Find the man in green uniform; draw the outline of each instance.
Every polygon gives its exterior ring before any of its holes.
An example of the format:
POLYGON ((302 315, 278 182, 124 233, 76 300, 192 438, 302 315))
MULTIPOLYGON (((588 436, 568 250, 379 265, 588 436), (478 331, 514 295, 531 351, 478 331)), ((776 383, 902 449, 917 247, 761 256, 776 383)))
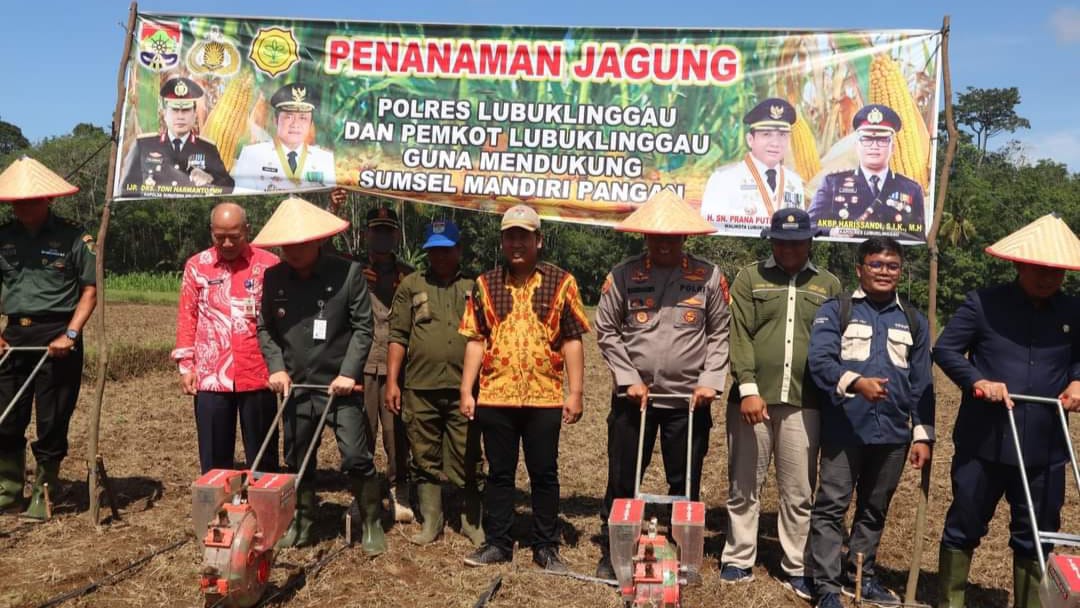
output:
MULTIPOLYGON (((335 400, 326 423, 333 428, 342 460, 341 469, 348 476, 350 487, 362 513, 364 553, 374 556, 387 549, 381 523, 381 484, 377 477, 362 404, 354 395, 371 344, 372 326, 369 293, 360 265, 323 252, 324 239, 347 229, 349 223, 296 197, 283 201, 251 245, 263 247, 281 246, 281 263, 266 270, 258 326, 259 343, 269 371, 269 387, 274 391, 288 396, 292 384, 327 385, 335 400)), ((315 429, 327 403, 327 392, 304 388, 292 395, 284 415, 285 462, 289 471, 296 472, 310 444, 320 440, 315 429)), ((310 543, 316 498, 311 478, 317 466, 314 454, 297 493, 296 515, 280 546, 300 546, 310 543)))
POLYGON ((451 221, 436 220, 427 227, 423 249, 427 252, 430 268, 407 276, 396 291, 390 313, 385 408, 404 420, 411 449, 414 475, 423 523, 422 531, 409 540, 422 545, 435 541, 443 528, 442 482, 448 481, 459 491, 462 501, 461 530, 477 547, 484 543, 484 535, 480 524, 481 504, 478 486, 480 439, 478 432, 460 412, 460 383, 466 340, 457 330, 466 307, 466 299, 473 290, 474 280, 460 272, 461 249, 459 228, 451 221), (398 382, 403 360, 406 364, 404 396, 398 382))
MULTIPOLYGON (((47 347, 49 355, 29 386, 0 425, 0 510, 22 506, 25 464, 25 431, 31 419, 33 401, 37 406, 37 439, 30 445, 37 464, 31 500, 21 517, 39 522, 47 519, 45 484, 55 491, 60 465, 68 450, 67 432, 80 390, 83 360, 82 331, 96 304, 95 261, 92 238, 80 226, 54 215, 48 207, 54 198, 71 194, 79 190, 33 159, 22 157, 0 175, 0 201, 12 201, 15 220, 0 226, 0 271, 2 275, 2 308, 9 321, 0 339, 0 353, 10 347, 47 347)), ((15 351, 0 369, 0 407, 7 407, 40 361, 41 351, 15 351)))
POLYGON ((374 338, 364 371, 363 385, 364 401, 371 432, 371 445, 374 453, 380 432, 387 461, 386 473, 390 483, 395 522, 411 523, 415 517, 410 505, 408 457, 409 453, 408 438, 400 415, 383 408, 388 372, 387 359, 390 310, 395 291, 406 276, 412 273, 414 269, 398 260, 394 252, 401 238, 398 216, 391 208, 379 207, 369 211, 367 215, 366 243, 369 263, 363 272, 368 282, 374 324, 374 338))

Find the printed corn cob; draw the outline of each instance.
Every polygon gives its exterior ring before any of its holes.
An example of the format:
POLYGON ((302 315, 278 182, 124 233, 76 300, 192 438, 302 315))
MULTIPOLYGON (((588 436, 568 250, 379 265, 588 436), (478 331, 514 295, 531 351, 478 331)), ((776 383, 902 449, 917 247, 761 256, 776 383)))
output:
POLYGON ((796 120, 792 127, 791 146, 796 172, 801 176, 804 183, 808 183, 821 169, 821 164, 814 136, 806 120, 800 118, 796 120))
POLYGON ((252 100, 253 88, 253 76, 249 73, 242 73, 229 81, 222 96, 209 114, 203 136, 215 143, 225 166, 226 170, 231 171, 236 158, 238 141, 247 127, 248 110, 252 100))
POLYGON ((897 63, 888 55, 877 55, 871 63, 870 94, 870 103, 881 104, 891 107, 900 117, 903 126, 897 135, 896 146, 890 164, 891 169, 912 179, 921 184, 925 190, 929 187, 928 162, 930 146, 929 133, 912 97, 906 80, 903 76, 897 63))

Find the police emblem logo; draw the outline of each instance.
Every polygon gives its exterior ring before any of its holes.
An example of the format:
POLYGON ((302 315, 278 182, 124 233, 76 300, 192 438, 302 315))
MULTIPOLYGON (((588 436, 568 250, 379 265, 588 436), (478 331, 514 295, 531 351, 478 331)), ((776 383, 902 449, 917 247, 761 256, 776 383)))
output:
POLYGON ((784 111, 783 107, 779 105, 772 105, 769 109, 769 113, 770 117, 774 120, 778 120, 782 118, 784 111))
POLYGON ((274 78, 283 73, 287 72, 300 60, 298 50, 299 45, 291 29, 275 26, 264 28, 260 28, 251 44, 249 57, 254 65, 261 71, 274 78))
POLYGON ((655 304, 655 300, 650 297, 645 299, 645 306, 652 308, 655 304))
POLYGON ((173 89, 173 93, 175 97, 182 98, 186 97, 189 89, 187 85, 183 79, 177 79, 173 89))
POLYGON ((276 316, 279 318, 284 318, 286 312, 284 308, 278 308, 276 311, 276 316))
POLYGON ((211 26, 209 34, 194 43, 186 58, 186 66, 193 75, 207 75, 219 77, 229 77, 237 73, 240 67, 240 54, 233 42, 221 34, 219 26, 211 26))
POLYGON ((642 311, 635 314, 635 320, 639 323, 645 323, 648 319, 648 315, 646 312, 642 311))
POLYGON ((689 310, 684 312, 683 316, 683 320, 687 323, 692 323, 696 321, 698 317, 696 311, 692 310, 689 310))
POLYGON ((882 112, 877 108, 873 108, 867 115, 866 119, 869 123, 874 124, 879 124, 884 120, 884 116, 882 112))
POLYGON ((174 67, 179 63, 179 56, 182 45, 181 25, 177 22, 154 21, 144 19, 140 24, 139 30, 138 55, 139 62, 143 67, 156 72, 164 71, 174 67))
POLYGON ((792 215, 788 215, 786 218, 786 222, 791 223, 795 222, 795 217, 792 215))

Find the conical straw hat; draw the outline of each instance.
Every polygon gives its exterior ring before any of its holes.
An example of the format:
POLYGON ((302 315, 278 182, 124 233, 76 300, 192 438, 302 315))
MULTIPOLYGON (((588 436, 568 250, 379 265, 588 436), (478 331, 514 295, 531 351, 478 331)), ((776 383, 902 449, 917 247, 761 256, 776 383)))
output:
POLYGON ((302 199, 295 197, 290 197, 281 202, 278 207, 251 244, 260 247, 265 247, 298 244, 323 239, 339 233, 347 229, 350 223, 302 199))
POLYGON ((1044 266, 1074 270, 1080 270, 1080 240, 1057 214, 1048 214, 1023 227, 986 248, 986 252, 993 256, 1012 261, 1021 262, 1044 266))
POLYGON ((71 184, 39 162, 27 156, 23 156, 11 164, 0 176, 0 201, 15 201, 32 199, 51 198, 69 195, 78 192, 79 188, 71 184))
POLYGON ((714 233, 717 229, 699 215, 700 214, 670 189, 665 188, 659 191, 615 227, 616 231, 663 235, 693 235, 714 233))

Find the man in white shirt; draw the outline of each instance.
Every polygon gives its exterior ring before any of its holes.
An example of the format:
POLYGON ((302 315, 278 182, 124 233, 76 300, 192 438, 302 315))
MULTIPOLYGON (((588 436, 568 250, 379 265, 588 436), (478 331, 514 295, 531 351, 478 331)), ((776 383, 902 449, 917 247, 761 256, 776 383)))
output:
POLYGON ((302 83, 293 83, 278 90, 272 97, 270 102, 275 110, 276 137, 271 141, 247 145, 242 150, 232 173, 236 181, 235 193, 291 190, 322 189, 336 185, 334 152, 306 143, 313 124, 313 112, 318 106, 319 100, 315 89, 302 83))

